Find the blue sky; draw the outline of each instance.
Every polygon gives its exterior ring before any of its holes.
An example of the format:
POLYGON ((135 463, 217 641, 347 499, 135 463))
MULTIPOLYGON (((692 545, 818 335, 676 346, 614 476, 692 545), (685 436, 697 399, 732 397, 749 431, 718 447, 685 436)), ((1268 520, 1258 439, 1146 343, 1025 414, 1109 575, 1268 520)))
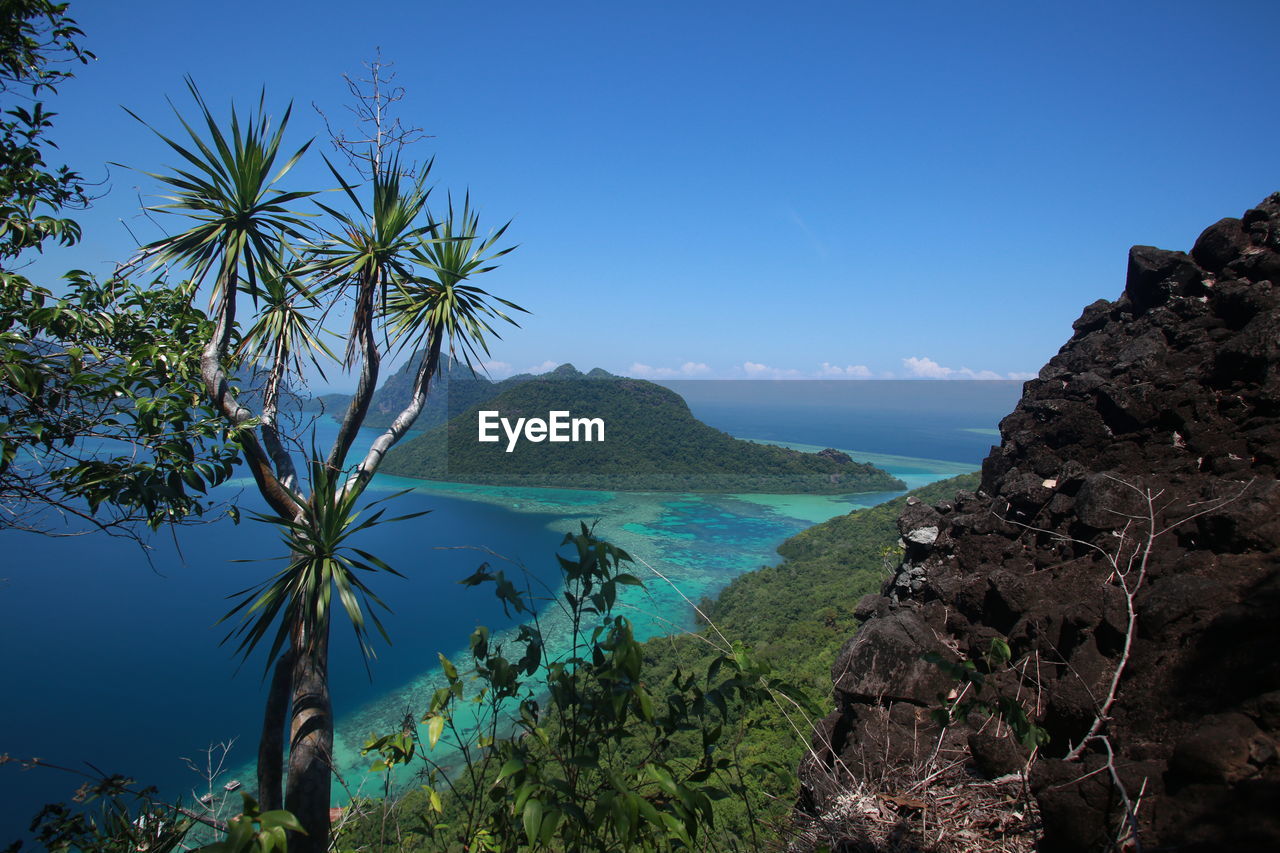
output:
MULTIPOLYGON (((157 192, 149 178, 104 164, 114 161, 154 170, 176 159, 120 108, 123 104, 165 129, 175 128, 164 97, 186 106, 182 76, 191 73, 215 107, 253 100, 264 84, 271 104, 295 102, 294 141, 325 135, 312 101, 336 117, 346 101, 342 73, 356 73, 379 46, 407 90, 402 117, 435 135, 413 153, 436 157, 439 190, 471 191, 491 225, 513 218, 509 236, 521 246, 487 284, 534 313, 493 347, 496 374, 563 362, 646 376, 1020 376, 1035 372, 1062 345, 1085 304, 1120 294, 1130 244, 1188 249, 1201 229, 1222 216, 1237 216, 1280 186, 1279 68, 1273 60, 1280 5, 1271 1, 976 3, 498 3, 176 2, 82 2, 72 6, 100 59, 64 88, 55 136, 67 161, 104 184, 107 194, 84 216, 85 243, 41 261, 39 269, 108 269, 134 247, 123 221, 145 240, 158 234, 138 213, 139 200, 157 192)), ((332 187, 318 157, 293 176, 296 186, 332 187)))

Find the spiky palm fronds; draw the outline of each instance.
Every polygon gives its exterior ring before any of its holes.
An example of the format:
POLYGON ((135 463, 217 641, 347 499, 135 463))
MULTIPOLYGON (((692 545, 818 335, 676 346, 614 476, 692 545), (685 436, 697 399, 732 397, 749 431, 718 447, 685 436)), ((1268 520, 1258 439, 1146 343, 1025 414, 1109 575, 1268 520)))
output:
POLYGON ((422 220, 430 190, 425 186, 430 164, 415 178, 407 178, 397 158, 390 158, 372 177, 372 204, 366 209, 355 190, 329 162, 329 168, 356 209, 354 214, 344 213, 317 201, 318 206, 334 219, 336 227, 325 230, 325 239, 313 249, 314 259, 306 270, 324 280, 326 288, 355 288, 355 297, 351 331, 344 360, 349 365, 359 345, 361 335, 367 332, 385 305, 388 291, 414 275, 410 251, 430 232, 431 222, 422 220))
POLYGON ((359 573, 387 572, 400 577, 404 576, 375 555, 349 544, 354 536, 377 525, 426 515, 421 511, 384 520, 385 508, 365 516, 370 508, 400 494, 384 497, 357 510, 358 493, 343 493, 340 476, 316 459, 310 467, 313 492, 311 501, 298 500, 303 509, 300 518, 288 519, 256 513, 255 518, 278 527, 289 553, 286 567, 267 580, 231 595, 241 601, 220 622, 242 614, 240 625, 227 634, 224 642, 239 638, 236 653, 247 658, 276 625, 267 661, 269 666, 291 639, 291 632, 298 630, 308 643, 327 636, 334 590, 351 624, 366 662, 373 656, 371 627, 389 641, 376 609, 391 610, 362 580, 359 573))
POLYGON ((130 111, 130 115, 142 122, 189 164, 188 168, 174 168, 171 174, 144 172, 175 192, 153 210, 186 216, 195 223, 183 232, 156 240, 142 248, 145 255, 154 257, 157 263, 175 262, 193 270, 191 278, 200 282, 215 268, 214 297, 226 297, 229 290, 243 277, 249 293, 257 297, 259 271, 278 251, 282 238, 302 239, 305 215, 292 211, 288 205, 315 193, 274 188, 311 145, 309 140, 277 169, 282 139, 290 117, 291 105, 276 128, 265 112, 265 91, 260 97, 257 109, 243 124, 233 104, 228 132, 223 131, 193 80, 185 81, 204 121, 204 136, 173 108, 189 140, 185 145, 164 134, 130 111))
POLYGON ((251 326, 243 333, 233 357, 240 363, 251 362, 268 365, 270 369, 287 369, 295 374, 301 374, 305 356, 324 378, 324 372, 317 355, 322 354, 336 361, 337 357, 322 339, 323 329, 319 319, 308 312, 321 308, 316 296, 301 274, 308 262, 298 257, 288 258, 278 250, 263 270, 259 282, 261 298, 259 309, 251 326))
POLYGON ((510 301, 495 296, 468 282, 471 278, 496 269, 496 260, 514 250, 515 246, 491 252, 507 230, 509 222, 486 237, 480 237, 478 214, 472 210, 468 194, 460 211, 456 211, 451 197, 444 222, 430 226, 430 236, 420 240, 411 251, 412 259, 427 272, 398 282, 387 301, 385 312, 392 336, 402 345, 418 349, 429 335, 448 338, 450 355, 461 358, 468 366, 483 353, 489 355, 488 337, 501 338, 489 320, 498 319, 519 326, 502 308, 527 313, 525 309, 510 301))

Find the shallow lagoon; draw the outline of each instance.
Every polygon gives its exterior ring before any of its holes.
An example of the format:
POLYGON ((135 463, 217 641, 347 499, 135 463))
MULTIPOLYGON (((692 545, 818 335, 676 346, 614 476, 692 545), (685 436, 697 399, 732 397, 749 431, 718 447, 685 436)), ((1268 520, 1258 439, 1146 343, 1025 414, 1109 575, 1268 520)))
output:
MULTIPOLYGON (((647 637, 692 629, 694 613, 689 603, 714 595, 737 575, 779 561, 775 549, 784 540, 815 523, 893 498, 902 492, 881 492, 841 496, 638 493, 535 489, 511 489, 422 482, 386 476, 379 479, 379 489, 413 488, 415 494, 461 496, 478 503, 491 503, 523 516, 543 518, 555 541, 582 522, 595 526, 597 534, 628 551, 638 562, 632 569, 647 585, 645 590, 623 589, 620 594, 620 611, 634 622, 639 636, 647 637), (670 583, 650 572, 644 563, 660 571, 670 583)), ((394 731, 407 709, 422 710, 425 698, 444 681, 439 668, 433 666, 400 686, 375 697, 339 720, 334 753, 348 779, 366 778, 366 784, 381 784, 365 775, 369 760, 358 752, 369 733, 394 731)), ((853 452, 858 461, 874 461, 914 487, 975 469, 969 464, 853 452)), ((544 612, 543 626, 548 633, 548 653, 562 653, 568 627, 555 612, 544 612)), ((466 635, 459 635, 450 647, 438 649, 456 662, 466 660, 466 635)), ((548 579, 530 563, 513 559, 542 580, 548 579)), ((344 799, 348 793, 335 782, 335 798, 344 799)), ((483 587, 472 594, 488 596, 483 587)))

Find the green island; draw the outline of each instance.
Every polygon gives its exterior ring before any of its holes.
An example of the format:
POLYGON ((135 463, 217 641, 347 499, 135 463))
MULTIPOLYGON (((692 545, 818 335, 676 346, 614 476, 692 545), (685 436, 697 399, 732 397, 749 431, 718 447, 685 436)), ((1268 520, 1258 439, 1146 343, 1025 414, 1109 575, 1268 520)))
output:
POLYGON ((905 483, 881 469, 833 450, 809 453, 737 439, 697 420, 679 394, 653 382, 616 376, 599 369, 583 374, 569 364, 543 376, 493 383, 454 379, 449 383, 450 411, 457 412, 444 423, 394 449, 387 457, 382 471, 401 476, 477 484, 635 491, 838 494, 905 490, 905 483), (501 439, 488 444, 478 441, 479 412, 496 411, 513 424, 519 418, 545 418, 555 410, 604 421, 604 440, 510 442, 499 427, 495 432, 501 439), (499 392, 493 397, 477 401, 483 394, 478 382, 499 392))

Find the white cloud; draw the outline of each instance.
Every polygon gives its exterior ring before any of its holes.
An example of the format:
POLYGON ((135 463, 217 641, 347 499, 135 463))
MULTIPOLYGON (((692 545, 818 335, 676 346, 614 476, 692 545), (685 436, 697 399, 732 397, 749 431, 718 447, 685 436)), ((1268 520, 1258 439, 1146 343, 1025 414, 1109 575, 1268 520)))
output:
POLYGON ((1038 374, 1033 372, 1027 372, 1015 371, 1008 374, 1008 379, 1023 380, 1028 380, 1037 378, 1038 374))
POLYGON ((770 379, 799 378, 803 375, 797 370, 771 367, 761 363, 747 361, 741 366, 748 378, 759 379, 770 379))
POLYGON ((656 367, 636 362, 627 370, 628 374, 637 378, 659 378, 690 377, 704 375, 711 372, 711 368, 705 363, 688 361, 678 368, 656 367))
POLYGON ((847 378, 864 379, 872 377, 872 372, 866 365, 852 365, 844 367, 823 362, 817 374, 821 378, 847 378))
POLYGON ((512 374, 512 365, 506 362, 495 360, 480 363, 478 367, 483 373, 487 373, 490 377, 497 378, 503 378, 512 374))
POLYGON ((903 364, 910 375, 921 378, 933 378, 937 379, 948 378, 953 372, 951 368, 947 368, 926 357, 909 357, 903 359, 903 364))
POLYGON ((540 364, 528 368, 523 372, 534 374, 538 374, 545 373, 556 368, 560 365, 556 361, 547 360, 540 364))
POLYGON ((1033 374, 1013 373, 1002 375, 990 370, 982 370, 976 371, 968 367, 952 368, 944 366, 927 357, 909 357, 901 360, 911 378, 942 379, 968 379, 986 380, 1030 378, 1033 374))

